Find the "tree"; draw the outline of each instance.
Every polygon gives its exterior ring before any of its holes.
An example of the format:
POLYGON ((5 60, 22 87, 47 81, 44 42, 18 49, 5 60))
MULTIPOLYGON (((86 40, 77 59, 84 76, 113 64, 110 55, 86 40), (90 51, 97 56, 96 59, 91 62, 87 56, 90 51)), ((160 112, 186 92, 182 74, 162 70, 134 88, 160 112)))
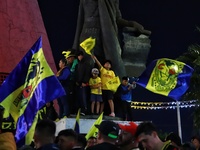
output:
MULTIPOLYGON (((188 90, 183 97, 183 100, 197 100, 195 110, 193 114, 193 121, 194 125, 196 128, 200 128, 200 107, 197 106, 200 104, 200 45, 196 44, 191 44, 193 45, 190 45, 187 52, 183 53, 184 54, 180 56, 176 59, 189 65, 194 68, 194 70, 193 74, 191 78, 191 81, 190 86, 188 90)), ((200 33, 200 29, 198 26, 197 29, 200 33)))

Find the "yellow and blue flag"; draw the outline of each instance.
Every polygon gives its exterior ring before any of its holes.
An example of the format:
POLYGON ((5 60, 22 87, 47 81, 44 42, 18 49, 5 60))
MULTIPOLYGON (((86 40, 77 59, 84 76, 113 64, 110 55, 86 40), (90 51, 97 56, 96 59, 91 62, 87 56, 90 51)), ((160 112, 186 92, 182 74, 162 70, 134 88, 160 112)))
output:
POLYGON ((93 124, 88 132, 85 137, 87 141, 90 137, 94 136, 92 137, 97 137, 98 130, 99 129, 95 127, 95 125, 99 125, 102 121, 103 117, 103 111, 101 114, 93 124))
MULTIPOLYGON (((25 145, 29 145, 33 142, 33 138, 35 130, 35 126, 36 127, 38 121, 38 117, 39 111, 38 111, 31 126, 26 134, 25 139, 25 145)), ((24 145, 24 139, 23 139, 19 141, 18 144, 19 146, 24 145)))
POLYGON ((76 119, 74 127, 74 131, 79 134, 80 132, 80 111, 81 109, 79 107, 78 112, 76 118, 76 119))
MULTIPOLYGON (((22 141, 31 127, 33 123, 35 117, 39 109, 47 103, 65 94, 64 90, 57 78, 52 71, 47 62, 43 53, 42 44, 42 38, 40 37, 32 47, 5 80, 0 88, 0 104, 10 113, 14 120, 17 124, 16 129, 16 133, 15 138, 17 143, 22 141)), ((24 144, 25 140, 21 143, 24 144)))
POLYGON ((136 83, 147 89, 155 93, 170 97, 171 98, 175 100, 180 100, 181 96, 186 92, 189 87, 190 81, 190 79, 194 70, 193 68, 186 64, 182 62, 166 58, 162 58, 160 59, 154 60, 146 69, 139 78, 138 82, 136 83))

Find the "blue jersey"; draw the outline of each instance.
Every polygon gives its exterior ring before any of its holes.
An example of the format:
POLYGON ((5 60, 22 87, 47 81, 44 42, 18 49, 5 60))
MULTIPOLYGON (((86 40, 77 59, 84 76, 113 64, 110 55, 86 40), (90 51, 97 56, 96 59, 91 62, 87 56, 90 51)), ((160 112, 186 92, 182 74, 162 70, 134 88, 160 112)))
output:
POLYGON ((131 89, 127 89, 129 88, 129 85, 125 85, 127 86, 121 84, 119 87, 120 97, 122 101, 124 101, 131 102, 132 100, 132 87, 131 89))

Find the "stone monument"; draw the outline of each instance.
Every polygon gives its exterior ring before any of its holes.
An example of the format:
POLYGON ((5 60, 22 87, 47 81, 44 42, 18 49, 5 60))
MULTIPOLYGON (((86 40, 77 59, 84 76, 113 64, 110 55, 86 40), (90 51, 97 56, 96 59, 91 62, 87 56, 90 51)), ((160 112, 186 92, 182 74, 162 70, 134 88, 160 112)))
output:
POLYGON ((132 28, 128 27, 127 27, 123 29, 123 37, 124 43, 122 57, 125 67, 127 75, 130 77, 139 77, 146 68, 146 60, 147 60, 151 45, 150 44, 151 41, 150 40, 148 36, 144 35, 143 34, 137 37, 134 35, 133 30, 132 28))

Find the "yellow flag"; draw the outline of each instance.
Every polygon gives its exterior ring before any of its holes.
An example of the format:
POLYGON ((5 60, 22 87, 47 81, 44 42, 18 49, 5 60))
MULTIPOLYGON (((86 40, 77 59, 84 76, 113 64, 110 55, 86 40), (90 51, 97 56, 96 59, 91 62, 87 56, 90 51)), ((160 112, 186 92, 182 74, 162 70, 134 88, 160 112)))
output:
POLYGON ((31 127, 27 133, 25 139, 25 145, 30 145, 32 143, 35 130, 36 125, 38 121, 38 117, 39 111, 38 111, 31 126, 31 127))
POLYGON ((84 49, 87 54, 91 55, 91 50, 94 48, 96 39, 91 37, 89 38, 88 38, 81 43, 80 46, 84 49))
POLYGON ((98 125, 102 122, 103 116, 103 111, 101 114, 93 124, 85 137, 87 141, 91 136, 97 137, 95 136, 97 136, 98 128, 95 127, 95 125, 97 125, 98 123, 98 125))
POLYGON ((118 91, 117 90, 117 89, 121 83, 119 77, 117 76, 115 77, 109 81, 105 84, 107 88, 108 89, 114 92, 118 91))

